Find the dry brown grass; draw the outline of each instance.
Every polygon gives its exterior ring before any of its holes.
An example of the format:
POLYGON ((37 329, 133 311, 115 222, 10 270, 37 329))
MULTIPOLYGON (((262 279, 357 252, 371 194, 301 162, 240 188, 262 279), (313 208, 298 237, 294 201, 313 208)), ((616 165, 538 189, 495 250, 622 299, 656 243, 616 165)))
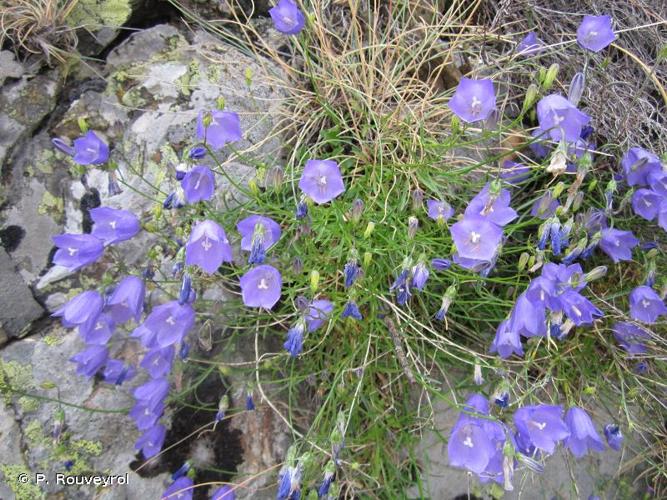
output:
POLYGON ((30 54, 43 54, 49 63, 54 59, 63 64, 76 46, 76 36, 73 29, 66 24, 66 19, 77 4, 79 0, 0 0, 0 47, 9 41, 15 51, 30 54))

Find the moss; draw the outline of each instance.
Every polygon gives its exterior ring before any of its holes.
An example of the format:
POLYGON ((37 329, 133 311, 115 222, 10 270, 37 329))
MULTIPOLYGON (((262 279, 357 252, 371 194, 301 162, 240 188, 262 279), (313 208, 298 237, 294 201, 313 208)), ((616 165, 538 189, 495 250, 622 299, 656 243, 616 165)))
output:
POLYGON ((4 476, 4 481, 14 493, 17 500, 35 500, 44 498, 44 494, 38 486, 32 482, 34 475, 26 466, 17 464, 11 464, 9 465, 0 465, 0 470, 4 476), (23 482, 24 475, 31 479, 29 482, 23 482))
POLYGON ((91 456, 99 456, 102 452, 103 449, 101 444, 102 443, 88 440, 78 440, 72 442, 72 449, 80 451, 91 456))
POLYGON ((52 346, 59 345, 63 341, 62 337, 56 334, 49 334, 45 336, 42 339, 44 343, 50 347, 52 346))
POLYGON ((29 442, 33 445, 44 445, 48 444, 48 440, 44 433, 40 422, 36 420, 31 420, 25 428, 24 435, 29 442))
POLYGON ((41 215, 61 215, 64 211, 64 203, 62 199, 55 196, 49 192, 45 191, 41 202, 38 207, 38 213, 41 215))
POLYGON ((207 78, 210 82, 215 84, 220 82, 222 78, 222 73, 220 64, 210 64, 207 69, 207 75, 206 73, 207 78))
POLYGON ((5 362, 0 361, 0 374, 4 373, 4 379, 0 378, 0 386, 3 382, 14 387, 19 387, 23 389, 33 387, 33 379, 31 367, 12 360, 13 361, 5 362))
POLYGON ((131 13, 130 0, 79 0, 76 6, 66 21, 72 26, 85 26, 93 31, 97 28, 102 26, 115 27, 120 27, 126 22, 131 13))

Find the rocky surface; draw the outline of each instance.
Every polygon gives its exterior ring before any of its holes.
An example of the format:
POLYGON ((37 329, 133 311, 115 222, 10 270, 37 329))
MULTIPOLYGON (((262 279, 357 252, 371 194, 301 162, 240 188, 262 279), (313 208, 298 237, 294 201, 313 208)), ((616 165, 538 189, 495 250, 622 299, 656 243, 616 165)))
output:
POLYGON ((0 345, 11 338, 20 336, 25 333, 33 321, 39 318, 44 314, 44 310, 35 300, 30 290, 26 284, 16 272, 14 265, 10 258, 4 249, 0 248, 0 282, 2 286, 0 290, 0 308, 3 312, 0 322, 0 345))
MULTIPOLYGON (((530 471, 524 465, 517 468, 512 483, 515 490, 506 492, 502 498, 509 500, 522 498, 539 499, 570 498, 588 498, 596 495, 602 498, 616 498, 625 487, 617 476, 621 463, 621 453, 608 449, 603 453, 594 453, 577 460, 560 445, 555 454, 547 458, 544 473, 540 474, 530 471)), ((425 432, 418 446, 417 454, 422 457, 423 472, 421 477, 427 498, 441 499, 468 498, 469 494, 479 498, 486 498, 476 478, 461 470, 448 466, 447 443, 442 438, 448 436, 459 416, 459 412, 439 401, 434 403, 434 430, 425 432)), ((601 437, 603 425, 613 420, 603 408, 591 413, 601 437)), ((409 492, 409 498, 423 498, 416 487, 409 492)))

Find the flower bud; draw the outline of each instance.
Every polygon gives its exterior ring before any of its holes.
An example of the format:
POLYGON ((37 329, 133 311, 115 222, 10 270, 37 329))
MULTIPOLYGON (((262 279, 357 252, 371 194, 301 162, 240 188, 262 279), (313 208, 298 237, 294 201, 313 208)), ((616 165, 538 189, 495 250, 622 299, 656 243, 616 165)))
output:
POLYGON ((530 84, 527 90, 523 103, 522 110, 521 112, 524 114, 533 106, 537 99, 539 92, 538 87, 534 84, 530 84))
POLYGON ((312 270, 310 274, 310 287, 312 294, 316 293, 319 287, 320 275, 318 271, 316 270, 312 270))
POLYGON ((412 205, 412 209, 416 212, 420 211, 423 207, 424 193, 421 189, 416 189, 411 192, 412 205))
POLYGON ((257 179, 253 177, 253 178, 249 179, 248 182, 248 187, 251 193, 256 196, 259 196, 260 192, 257 182, 257 179))
POLYGON ((417 218, 411 215, 408 219, 408 237, 409 239, 413 239, 416 234, 417 230, 419 226, 419 222, 417 218))
POLYGON ((357 198, 352 202, 352 206, 350 212, 350 218, 354 223, 358 223, 363 213, 364 207, 364 203, 361 199, 357 198))
MULTIPOLYGON (((221 111, 224 110, 225 106, 225 101, 224 97, 221 96, 216 99, 216 108, 221 111)), ((203 122, 205 127, 211 126, 210 125, 212 121, 212 118, 209 113, 209 119, 207 124, 206 120, 206 116, 204 116, 204 120, 203 122)))
POLYGON ((366 268, 371 264, 372 260, 372 253, 368 251, 364 253, 363 260, 364 267, 366 267, 366 268))
POLYGON ((373 232, 375 227, 375 223, 371 221, 369 221, 363 235, 364 238, 367 239, 370 237, 373 232))
POLYGON ((584 275, 584 279, 587 284, 593 281, 601 278, 605 276, 608 270, 606 266, 598 266, 593 269, 584 275))
POLYGON ((89 130, 89 128, 85 118, 83 117, 79 117, 77 121, 80 130, 82 134, 86 134, 89 130))
POLYGON ((548 90, 552 87, 555 80, 557 76, 559 69, 559 64, 555 63, 549 67, 544 76, 544 80, 542 82, 542 87, 544 90, 548 90))
POLYGON ((530 257, 530 256, 527 252, 523 252, 520 256, 519 261, 517 267, 518 271, 521 272, 525 269, 530 257))
POLYGON ((575 106, 577 106, 583 94, 585 86, 585 75, 581 72, 577 72, 573 77, 571 81, 568 93, 568 100, 575 106))

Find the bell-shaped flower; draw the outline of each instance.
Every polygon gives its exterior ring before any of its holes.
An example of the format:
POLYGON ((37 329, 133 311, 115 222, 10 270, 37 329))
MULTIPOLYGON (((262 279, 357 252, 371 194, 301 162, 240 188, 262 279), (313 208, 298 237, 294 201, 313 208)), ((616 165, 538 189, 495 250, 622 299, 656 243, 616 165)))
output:
POLYGON ((663 301, 653 289, 647 286, 639 286, 632 290, 629 296, 630 308, 630 315, 633 319, 650 324, 655 323, 659 316, 667 314, 667 308, 663 301))
POLYGON ((311 302, 306 310, 304 315, 308 332, 312 332, 320 328, 329 318, 333 310, 334 306, 331 301, 324 299, 319 299, 311 302))
POLYGON ((209 274, 215 273, 222 263, 232 261, 232 249, 225 232, 223 228, 216 223, 210 220, 205 220, 197 224, 192 228, 190 236, 186 245, 186 254, 185 263, 188 265, 196 265, 209 274))
POLYGON ((66 233, 52 237, 53 242, 58 249, 53 256, 53 262, 58 265, 65 267, 70 271, 74 271, 89 264, 96 262, 104 254, 104 244, 100 239, 90 234, 70 234, 66 233))
POLYGON ((102 296, 96 291, 88 290, 77 295, 53 313, 52 316, 61 318, 62 325, 66 328, 72 328, 83 325, 84 330, 90 329, 101 312, 104 304, 102 296))
POLYGON ((460 221, 451 226, 450 231, 460 257, 485 261, 489 261, 493 259, 501 242, 503 234, 502 228, 487 219, 487 218, 478 215, 476 216, 466 216, 460 221))
POLYGON ((632 186, 636 185, 643 186, 647 186, 648 182, 648 175, 653 172, 662 170, 660 159, 653 153, 640 147, 631 147, 624 155, 621 160, 621 165, 627 181, 628 185, 632 186))
POLYGON ((277 4, 272 8, 268 10, 276 30, 287 35, 296 35, 302 30, 305 24, 305 17, 294 0, 279 0, 277 4))
POLYGON ((422 291, 429 277, 429 270, 424 262, 418 262, 412 269, 412 287, 418 290, 418 291, 422 291))
POLYGON ((279 224, 272 219, 268 217, 257 215, 252 215, 245 218, 237 223, 237 230, 242 235, 241 245, 241 249, 250 252, 249 264, 259 264, 263 263, 265 256, 265 252, 279 240, 281 235, 281 229, 279 224))
POLYGON ((505 160, 501 165, 502 168, 500 174, 500 178, 504 180, 508 184, 514 187, 527 180, 531 177, 531 171, 530 167, 510 160, 505 160))
POLYGON ((106 303, 106 311, 116 323, 124 323, 133 318, 137 323, 141 316, 143 310, 145 294, 145 284, 143 280, 136 276, 125 276, 118 284, 109 298, 106 303))
POLYGON ((569 100, 558 94, 551 94, 541 99, 537 105, 537 116, 540 129, 547 133, 552 140, 559 142, 562 140, 569 142, 575 142, 579 139, 583 127, 589 123, 590 117, 576 108, 569 100))
POLYGON ((241 140, 242 136, 240 121, 238 114, 234 112, 228 112, 217 110, 207 112, 201 111, 198 116, 196 129, 197 139, 208 144, 214 149, 221 149, 228 143, 241 140))
POLYGON ((615 424, 606 424, 604 427, 604 432, 608 445, 613 449, 617 451, 621 450, 624 438, 621 431, 619 426, 615 424))
POLYGON ((140 364, 149 374, 154 379, 167 376, 171 369, 175 354, 175 349, 173 345, 164 348, 156 347, 148 351, 144 356, 140 364))
POLYGON ((544 305, 538 301, 531 301, 525 292, 518 297, 510 316, 508 328, 513 332, 525 337, 541 336, 545 336, 547 331, 546 324, 546 313, 544 305))
POLYGON ((431 199, 427 200, 427 213, 428 217, 434 220, 439 221, 445 221, 454 215, 454 210, 447 202, 431 199))
POLYGON ((511 329, 509 320, 503 320, 497 328, 495 337, 491 345, 490 352, 493 353, 497 353, 501 358, 505 359, 510 357, 514 353, 522 357, 524 354, 519 333, 515 330, 511 329))
POLYGON ((476 80, 463 77, 460 81, 453 96, 448 103, 449 108, 453 111, 455 115, 465 122, 472 123, 482 120, 486 120, 496 108, 496 99, 494 86, 492 80, 488 79, 484 79, 476 80))
POLYGON ((643 188, 635 191, 632 197, 632 206, 635 213, 646 220, 651 221, 657 217, 661 202, 665 198, 656 192, 649 189, 643 188))
POLYGON ((131 380, 136 374, 136 369, 132 366, 127 364, 120 360, 114 359, 109 359, 106 364, 104 370, 103 375, 105 382, 116 385, 121 385, 123 382, 131 380))
POLYGON ((81 137, 74 140, 73 147, 67 146, 61 139, 53 139, 53 143, 58 149, 71 156, 75 163, 82 165, 97 165, 105 163, 109 157, 109 146, 103 141, 92 131, 88 131, 81 137))
POLYGON ((301 353, 303 345, 303 339, 306 327, 304 320, 299 320, 293 327, 288 330, 287 339, 283 345, 284 348, 289 352, 292 357, 296 357, 301 353))
POLYGON ((157 424, 146 430, 139 438, 135 444, 135 449, 141 450, 145 459, 148 459, 156 455, 161 451, 166 435, 166 429, 162 424, 157 424))
POLYGON ((345 188, 340 170, 338 165, 335 161, 329 160, 317 160, 311 159, 306 162, 303 173, 299 181, 299 188, 317 204, 321 204, 329 202, 344 192, 345 188))
POLYGON ((514 420, 521 442, 531 445, 549 454, 554 454, 556 444, 570 435, 568 427, 562 418, 563 410, 561 406, 556 406, 540 404, 538 405, 526 406, 517 410, 514 415, 514 420))
POLYGON ((350 317, 359 321, 362 321, 363 317, 356 302, 351 300, 346 303, 341 316, 343 318, 350 317))
POLYGON ((108 207, 98 207, 90 210, 90 215, 94 223, 92 231, 92 235, 103 241, 105 245, 113 244, 128 240, 135 236, 140 231, 140 223, 136 216, 130 211, 119 209, 115 209, 108 207))
POLYGON ((551 192, 547 191, 544 195, 536 199, 531 208, 531 215, 538 218, 545 220, 551 217, 556 213, 556 209, 560 206, 560 202, 556 199, 554 199, 551 192))
POLYGON ((667 170, 663 168, 658 169, 654 168, 650 169, 647 175, 647 184, 653 191, 657 193, 662 197, 667 197, 667 170))
POLYGON ((192 307, 188 304, 180 305, 177 300, 173 300, 153 308, 151 312, 146 318, 143 324, 142 337, 142 344, 146 347, 153 347, 151 340, 156 342, 158 346, 165 347, 182 341, 185 336, 194 324, 195 318, 195 313, 192 307))
POLYGON ((70 358, 70 361, 77 363, 76 373, 80 375, 89 378, 96 374, 107 362, 109 354, 108 349, 102 345, 90 345, 84 350, 76 354, 70 358))
POLYGON ((215 191, 215 180, 213 172, 206 166, 195 166, 185 174, 181 181, 181 185, 185 199, 190 205, 201 201, 207 201, 211 199, 215 191))
POLYGON ((592 304, 589 300, 574 290, 567 290, 559 296, 560 303, 566 316, 577 326, 585 324, 589 324, 594 323, 595 319, 603 316, 603 312, 592 304))
POLYGON ((545 46, 544 42, 538 38, 535 32, 531 31, 523 38, 516 48, 517 53, 525 56, 534 55, 538 54, 544 50, 545 46))
POLYGON ((490 184, 487 184, 469 203, 465 211, 465 217, 471 217, 478 216, 483 217, 499 226, 503 227, 517 217, 517 213, 509 206, 511 196, 509 190, 505 189, 501 189, 497 194, 492 194, 490 184))
POLYGON ((189 477, 184 475, 178 478, 165 490, 160 498, 163 500, 192 500, 193 496, 194 486, 193 480, 189 477))
POLYGON ((620 346, 630 354, 643 354, 647 352, 647 347, 645 342, 652 337, 648 331, 641 327, 629 322, 616 322, 612 328, 614 335, 620 346))
POLYGON ((612 28, 612 18, 608 15, 595 16, 585 15, 577 30, 577 41, 580 46, 593 52, 599 52, 611 44, 616 38, 612 28))
POLYGON ((99 314, 93 323, 79 326, 79 334, 87 345, 105 345, 113 335, 115 328, 115 323, 112 318, 108 313, 99 314))
POLYGON ((586 454, 589 449, 599 452, 604 451, 605 447, 603 442, 598 434, 590 417, 583 408, 573 407, 566 412, 565 420, 570 432, 569 436, 565 438, 564 444, 573 454, 576 458, 580 458, 586 454))
POLYGON ((667 197, 661 201, 658 213, 658 225, 665 231, 667 231, 667 197))
POLYGON ((281 274, 277 269, 269 265, 260 265, 251 269, 242 276, 240 280, 240 284, 243 302, 247 307, 261 307, 266 309, 270 309, 277 303, 280 298, 281 294, 282 279, 281 274))
POLYGON ((344 276, 344 284, 346 288, 351 287, 354 283, 359 275, 360 275, 362 270, 355 258, 349 261, 345 263, 343 272, 344 276))
POLYGON ((169 391, 169 384, 166 378, 155 378, 135 388, 133 392, 133 396, 137 403, 149 409, 153 410, 163 403, 169 391))
POLYGON ((638 245, 639 241, 631 231, 626 231, 610 228, 606 228, 601 231, 601 239, 599 245, 602 250, 616 263, 623 260, 632 260, 632 249, 638 245))
POLYGON ((129 412, 129 416, 133 419, 138 430, 143 431, 151 428, 156 424, 164 412, 165 406, 164 401, 159 401, 156 406, 151 407, 147 402, 138 402, 133 406, 129 412))
POLYGON ((214 491, 211 497, 211 500, 236 500, 236 495, 234 489, 227 485, 223 485, 214 491))

